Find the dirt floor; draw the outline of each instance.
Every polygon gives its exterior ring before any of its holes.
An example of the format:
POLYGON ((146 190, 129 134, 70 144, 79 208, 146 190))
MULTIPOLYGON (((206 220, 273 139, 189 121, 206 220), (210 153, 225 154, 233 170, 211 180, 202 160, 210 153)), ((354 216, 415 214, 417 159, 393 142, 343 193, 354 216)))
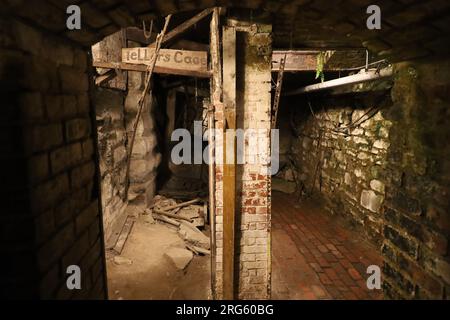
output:
POLYGON ((195 256, 184 270, 178 270, 169 259, 163 255, 169 247, 185 248, 183 240, 178 236, 177 232, 159 223, 151 224, 138 219, 134 224, 120 257, 125 258, 120 261, 114 259, 112 252, 107 252, 107 268, 109 299, 114 300, 159 300, 174 299, 187 300, 210 299, 210 256, 195 256))
POLYGON ((320 205, 313 201, 308 200, 298 204, 292 195, 279 192, 272 192, 272 251, 273 255, 272 274, 272 299, 298 299, 303 300, 328 299, 351 300, 362 299, 366 300, 383 299, 381 290, 368 290, 366 283, 367 275, 366 270, 369 265, 382 266, 382 258, 378 248, 367 241, 358 231, 353 229, 340 217, 332 216, 323 210, 320 205))

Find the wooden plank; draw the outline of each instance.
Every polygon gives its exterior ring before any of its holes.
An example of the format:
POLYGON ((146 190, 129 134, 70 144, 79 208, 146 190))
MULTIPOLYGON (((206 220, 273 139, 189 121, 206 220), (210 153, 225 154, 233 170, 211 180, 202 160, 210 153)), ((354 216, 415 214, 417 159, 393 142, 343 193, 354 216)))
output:
POLYGON ((166 101, 166 114, 167 118, 166 137, 166 141, 170 141, 171 135, 175 127, 176 99, 176 90, 173 89, 168 91, 166 101))
POLYGON ((283 80, 284 71, 286 59, 286 55, 282 58, 281 59, 280 64, 280 68, 278 72, 277 82, 276 87, 276 89, 274 97, 274 101, 272 109, 271 120, 271 127, 273 130, 276 126, 277 117, 278 111, 281 92, 283 80))
MULTIPOLYGON (((166 34, 162 41, 162 45, 163 44, 171 40, 184 32, 193 26, 211 13, 212 13, 214 8, 209 8, 204 10, 190 19, 184 22, 170 31, 170 32, 166 34)), ((149 47, 154 47, 156 43, 152 43, 149 47)))
MULTIPOLYGON (((229 300, 234 299, 234 287, 235 235, 236 195, 236 154, 235 131, 230 135, 225 133, 223 141, 224 158, 223 173, 223 298, 229 300)), ((236 129, 236 29, 233 27, 223 26, 223 97, 225 120, 226 122, 225 129, 236 129)))
POLYGON ((317 56, 320 51, 294 51, 291 50, 287 51, 273 51, 272 56, 272 72, 278 72, 280 68, 280 63, 282 58, 286 55, 285 67, 284 71, 315 71, 317 63, 317 56))
MULTIPOLYGON (((317 66, 317 55, 324 51, 316 50, 274 50, 272 54, 272 72, 278 72, 279 70, 281 60, 286 54, 285 72, 306 71, 315 71, 317 66)), ((323 70, 326 71, 343 71, 364 65, 365 61, 365 49, 354 49, 352 50, 336 50, 324 65, 323 70)))
POLYGON ((219 22, 220 24, 219 8, 215 8, 213 13, 211 22, 210 45, 211 62, 212 74, 211 85, 212 89, 211 100, 213 106, 221 103, 222 93, 222 75, 220 55, 220 43, 219 22))
MULTIPOLYGON (((207 72, 207 51, 193 51, 170 49, 160 49, 158 57, 156 62, 156 66, 174 69, 192 71, 207 72)), ((122 48, 122 62, 132 64, 139 64, 150 65, 152 57, 154 53, 154 48, 139 47, 137 48, 122 48)))
MULTIPOLYGON (((126 44, 126 40, 124 36, 124 32, 117 32, 105 38, 93 46, 92 47, 92 57, 94 63, 100 62, 117 61, 121 60, 121 49, 126 44)), ((123 73, 119 72, 113 79, 109 80, 107 84, 103 84, 103 86, 115 89, 126 90, 127 86, 127 73, 123 73)), ((107 70, 97 70, 102 74, 107 70)))
POLYGON ((134 220, 133 220, 128 216, 118 238, 113 250, 117 252, 120 255, 123 249, 127 239, 130 233, 134 223, 134 220))
MULTIPOLYGON (((169 74, 185 76, 189 76, 203 78, 208 78, 211 76, 211 72, 207 71, 184 70, 168 68, 167 67, 155 66, 153 72, 163 74, 169 74)), ((103 68, 116 69, 128 71, 134 71, 147 72, 147 66, 145 65, 132 64, 120 62, 93 62, 93 66, 96 67, 103 68)))
MULTIPOLYGON (((220 54, 220 31, 219 27, 220 23, 220 8, 214 8, 211 19, 210 26, 210 51, 212 75, 210 82, 210 99, 211 103, 208 109, 208 128, 209 132, 208 137, 208 145, 209 143, 208 153, 209 159, 213 159, 216 148, 213 135, 215 124, 215 106, 221 103, 222 89, 222 76, 220 54)), ((215 165, 213 161, 210 161, 208 165, 208 173, 209 177, 208 181, 209 191, 209 214, 211 237, 211 280, 212 298, 216 300, 216 283, 217 279, 216 274, 216 199, 215 194, 216 190, 216 176, 215 165)), ((206 216, 206 209, 205 211, 205 218, 206 216)))
POLYGON ((116 76, 116 74, 115 70, 111 69, 109 70, 103 74, 96 77, 95 79, 95 83, 98 87, 99 86, 105 82, 109 81, 110 80, 116 76))

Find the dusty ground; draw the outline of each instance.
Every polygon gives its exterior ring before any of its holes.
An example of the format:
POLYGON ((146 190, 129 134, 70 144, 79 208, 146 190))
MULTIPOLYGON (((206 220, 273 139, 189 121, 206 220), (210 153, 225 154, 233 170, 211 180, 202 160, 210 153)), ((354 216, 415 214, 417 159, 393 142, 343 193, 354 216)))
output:
POLYGON ((121 256, 131 260, 133 264, 116 264, 111 253, 107 252, 107 269, 109 293, 109 300, 120 300, 137 299, 142 300, 185 299, 189 300, 202 299, 208 299, 210 290, 210 256, 195 256, 185 270, 178 270, 164 255, 165 250, 172 246, 184 248, 184 242, 179 237, 176 232, 163 225, 157 224, 150 224, 138 219, 135 223, 122 252, 121 256))

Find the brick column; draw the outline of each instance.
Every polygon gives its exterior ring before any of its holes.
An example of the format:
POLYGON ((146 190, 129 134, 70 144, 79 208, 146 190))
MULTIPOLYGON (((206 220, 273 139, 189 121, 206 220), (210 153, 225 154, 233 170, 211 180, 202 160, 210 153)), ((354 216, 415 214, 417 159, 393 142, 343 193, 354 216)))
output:
MULTIPOLYGON (((244 163, 237 166, 236 183, 237 192, 236 201, 236 232, 235 251, 236 299, 266 299, 270 297, 270 199, 268 165, 263 163, 264 158, 270 155, 270 148, 271 68, 271 25, 248 23, 242 20, 229 19, 228 24, 237 27, 237 46, 236 50, 237 60, 236 86, 237 90, 236 104, 237 116, 237 128, 258 130, 259 140, 255 135, 251 136, 246 131, 243 149, 244 163)), ((216 233, 217 245, 216 256, 217 280, 216 284, 217 298, 221 298, 223 275, 222 271, 223 249, 223 185, 222 181, 223 167, 217 164, 216 169, 216 233)), ((223 115, 223 108, 220 104, 215 110, 216 128, 222 130, 224 126, 223 115)), ((222 140, 219 136, 216 140, 216 157, 220 157, 222 153, 222 140)))

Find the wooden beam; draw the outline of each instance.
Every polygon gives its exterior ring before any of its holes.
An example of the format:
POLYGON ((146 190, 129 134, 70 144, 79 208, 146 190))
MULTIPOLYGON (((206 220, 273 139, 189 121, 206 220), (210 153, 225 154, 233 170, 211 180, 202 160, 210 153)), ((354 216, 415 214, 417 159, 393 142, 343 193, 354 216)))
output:
MULTIPOLYGON (((186 21, 181 24, 173 29, 168 33, 167 33, 162 41, 162 45, 163 44, 169 41, 178 36, 190 28, 211 13, 212 13, 214 8, 208 8, 186 21)), ((154 47, 156 43, 153 43, 148 46, 150 47, 154 47)))
POLYGON ((211 58, 212 80, 211 87, 211 101, 213 106, 221 103, 222 95, 222 74, 220 50, 220 34, 219 30, 220 18, 220 8, 215 8, 212 17, 210 27, 210 52, 211 58))
MULTIPOLYGON (((147 72, 147 66, 145 65, 131 64, 119 62, 93 62, 93 66, 96 67, 103 68, 116 69, 128 71, 134 71, 147 72)), ((208 78, 211 76, 211 72, 209 71, 204 72, 202 71, 182 70, 169 68, 165 67, 155 66, 153 73, 168 74, 178 75, 185 76, 189 76, 203 78, 208 78)))
MULTIPOLYGON (((272 72, 278 72, 279 70, 281 58, 283 58, 286 54, 285 72, 306 71, 315 71, 317 66, 317 57, 319 53, 324 51, 316 50, 274 50, 272 54, 272 72)), ((365 49, 355 49, 351 50, 335 50, 332 56, 324 64, 323 71, 343 71, 364 65, 365 61, 365 49)))
POLYGON ((115 70, 111 69, 109 70, 103 74, 96 77, 95 80, 95 85, 99 86, 104 83, 112 79, 116 76, 116 74, 115 70))
POLYGON ((236 29, 233 27, 223 26, 223 96, 225 123, 224 129, 232 129, 224 134, 223 143, 224 160, 223 171, 223 298, 231 301, 234 297, 234 272, 235 250, 235 226, 236 204, 236 143, 235 139, 236 119, 236 29))
POLYGON ((166 105, 167 127, 166 128, 166 141, 171 141, 170 138, 175 126, 176 101, 176 92, 174 89, 170 90, 169 90, 167 94, 166 105))
POLYGON ((280 68, 278 74, 277 82, 276 87, 274 98, 274 102, 272 107, 271 120, 271 129, 275 129, 276 125, 278 110, 281 92, 283 80, 284 70, 285 66, 286 56, 285 56, 281 59, 280 68))
MULTIPOLYGON (((208 71, 207 58, 207 51, 192 51, 172 49, 160 49, 159 56, 156 65, 158 67, 162 67, 174 69, 204 72, 208 71)), ((137 47, 133 48, 122 48, 121 62, 133 64, 139 64, 150 65, 154 52, 154 48, 142 47, 137 47)))
POLYGON ((216 300, 216 283, 217 279, 216 274, 216 199, 215 195, 216 189, 216 169, 214 161, 210 161, 213 159, 216 148, 213 133, 215 126, 215 108, 221 103, 222 89, 222 76, 220 54, 220 31, 219 27, 220 23, 220 8, 214 8, 210 23, 210 58, 212 72, 212 76, 210 82, 210 99, 211 103, 208 109, 208 131, 209 129, 208 142, 209 146, 208 150, 209 159, 210 159, 208 167, 209 183, 209 209, 210 217, 211 239, 211 280, 212 298, 216 300))

